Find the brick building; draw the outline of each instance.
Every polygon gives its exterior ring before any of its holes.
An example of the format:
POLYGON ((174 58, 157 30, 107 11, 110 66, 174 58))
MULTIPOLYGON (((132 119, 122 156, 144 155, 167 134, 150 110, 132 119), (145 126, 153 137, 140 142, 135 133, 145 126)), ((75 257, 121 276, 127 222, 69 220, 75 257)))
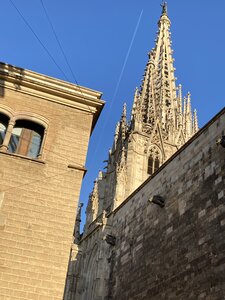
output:
POLYGON ((1 63, 0 68, 0 296, 0 300, 13 299, 40 299, 62 299, 70 249, 72 240, 75 218, 82 179, 86 171, 84 165, 90 135, 98 118, 104 103, 101 99, 101 93, 84 87, 79 86, 33 72, 1 63))

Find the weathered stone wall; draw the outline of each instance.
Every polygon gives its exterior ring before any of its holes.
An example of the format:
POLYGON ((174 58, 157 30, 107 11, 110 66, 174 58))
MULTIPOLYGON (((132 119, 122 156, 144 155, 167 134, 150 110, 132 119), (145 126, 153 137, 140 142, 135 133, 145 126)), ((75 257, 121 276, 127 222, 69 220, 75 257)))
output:
POLYGON ((225 168, 225 148, 216 145, 217 137, 225 134, 225 110, 221 115, 217 117, 171 160, 151 179, 149 180, 109 217, 109 222, 112 222, 113 234, 116 238, 116 244, 112 249, 113 261, 108 299, 120 300, 151 299, 225 299, 225 293, 225 168), (155 195, 159 195, 165 198, 165 207, 161 207, 148 200, 155 195))
POLYGON ((142 185, 105 219, 101 215, 86 228, 84 236, 78 246, 79 250, 78 265, 79 269, 75 279, 75 288, 66 300, 125 300, 192 299, 220 300, 225 298, 225 163, 225 148, 216 144, 217 138, 225 134, 225 108, 170 159, 150 178, 142 185), (165 198, 165 206, 161 207, 150 201, 155 194, 165 198), (95 289, 97 282, 99 289, 95 289), (113 237, 116 238, 114 246, 113 237), (90 299, 86 295, 91 295, 90 299))
MULTIPOLYGON (((73 107, 76 97, 72 95, 73 102, 68 106, 67 100, 59 97, 59 93, 51 96, 51 85, 48 92, 44 91, 45 87, 40 88, 37 82, 37 89, 28 89, 22 81, 19 87, 6 82, 3 95, 0 99, 0 109, 4 107, 11 110, 15 115, 21 113, 42 116, 48 124, 41 160, 30 159, 19 155, 0 152, 0 300, 11 299, 15 300, 28 299, 55 299, 62 300, 75 219, 75 214, 79 197, 81 183, 84 173, 84 167, 87 148, 93 120, 93 115, 90 111, 73 107)), ((55 80, 59 87, 64 84, 60 81, 55 80)), ((46 81, 50 80, 46 76, 46 81)))

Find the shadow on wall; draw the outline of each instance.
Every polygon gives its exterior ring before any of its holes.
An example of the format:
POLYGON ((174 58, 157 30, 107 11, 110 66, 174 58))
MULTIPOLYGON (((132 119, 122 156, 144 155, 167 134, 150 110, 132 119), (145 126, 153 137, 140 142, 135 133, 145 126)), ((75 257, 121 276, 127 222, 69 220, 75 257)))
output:
POLYGON ((5 79, 8 78, 9 78, 10 81, 10 77, 13 78, 14 86, 16 90, 21 90, 21 82, 23 81, 24 75, 24 69, 0 62, 0 98, 4 98, 5 94, 5 79))
MULTIPOLYGON (((5 82, 3 79, 0 79, 0 98, 3 98, 5 94, 4 90, 4 86, 5 82)), ((1 77, 1 73, 0 71, 0 75, 1 77)))

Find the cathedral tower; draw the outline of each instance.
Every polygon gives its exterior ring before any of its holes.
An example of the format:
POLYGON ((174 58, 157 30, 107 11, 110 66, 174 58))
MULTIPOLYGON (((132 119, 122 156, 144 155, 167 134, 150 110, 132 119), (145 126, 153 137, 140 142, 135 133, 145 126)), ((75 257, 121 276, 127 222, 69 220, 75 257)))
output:
POLYGON ((90 197, 87 212, 87 219, 86 230, 91 222, 105 210, 107 214, 117 207, 139 186, 150 176, 190 138, 194 134, 198 131, 197 113, 192 114, 191 103, 191 94, 189 93, 183 98, 181 85, 176 85, 175 69, 174 64, 170 27, 171 23, 168 15, 165 1, 162 5, 162 13, 158 22, 158 29, 155 47, 148 53, 148 61, 145 69, 141 87, 135 89, 134 100, 130 120, 127 120, 126 105, 124 105, 121 118, 116 127, 113 144, 108 156, 106 172, 101 172, 99 178, 96 180, 94 189, 90 197))
MULTIPOLYGON (((146 183, 152 182, 155 196, 162 182, 157 178, 166 178, 160 171, 155 178, 154 174, 161 166, 166 161, 194 134, 198 131, 197 111, 192 114, 190 92, 183 98, 182 93, 182 86, 176 84, 173 52, 171 45, 170 20, 168 16, 166 3, 164 2, 161 15, 158 24, 158 29, 155 47, 150 51, 140 88, 135 89, 133 105, 130 118, 127 117, 126 103, 124 104, 120 120, 116 126, 113 143, 108 155, 106 171, 100 173, 95 181, 93 190, 90 196, 86 212, 87 216, 84 233, 75 239, 71 254, 64 298, 65 300, 110 299, 132 299, 126 296, 118 297, 117 287, 121 285, 125 296, 126 292, 124 287, 128 278, 130 270, 142 274, 142 271, 136 263, 136 256, 142 258, 143 234, 136 235, 136 228, 133 221, 140 225, 140 232, 146 222, 152 227, 152 220, 142 220, 147 217, 142 214, 146 209, 149 195, 141 196, 145 185, 139 189, 139 197, 133 196, 125 201, 128 196, 144 182, 147 178, 153 176, 146 183), (119 271, 127 267, 129 270, 126 274, 119 271), (122 235, 126 236, 121 240, 122 235)), ((151 273, 152 264, 144 265, 144 269, 151 273)), ((148 251, 158 252, 158 247, 151 245, 148 251)), ((165 226, 161 225, 163 229, 164 238, 166 239, 165 226)), ((79 228, 79 216, 77 222, 76 233, 79 228)), ((134 280, 128 290, 133 290, 134 280)), ((155 259, 154 254, 148 261, 155 259)), ((161 218, 168 223, 168 214, 167 219, 161 218)))

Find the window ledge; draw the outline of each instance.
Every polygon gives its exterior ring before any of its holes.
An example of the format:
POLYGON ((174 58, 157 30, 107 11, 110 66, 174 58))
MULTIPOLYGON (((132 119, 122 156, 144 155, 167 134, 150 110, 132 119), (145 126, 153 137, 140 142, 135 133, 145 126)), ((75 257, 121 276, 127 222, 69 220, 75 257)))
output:
POLYGON ((45 164, 46 162, 40 159, 34 158, 32 158, 25 156, 13 153, 4 152, 0 150, 0 155, 3 155, 1 154, 6 155, 14 158, 21 159, 22 159, 34 162, 35 163, 41 164, 45 164))

